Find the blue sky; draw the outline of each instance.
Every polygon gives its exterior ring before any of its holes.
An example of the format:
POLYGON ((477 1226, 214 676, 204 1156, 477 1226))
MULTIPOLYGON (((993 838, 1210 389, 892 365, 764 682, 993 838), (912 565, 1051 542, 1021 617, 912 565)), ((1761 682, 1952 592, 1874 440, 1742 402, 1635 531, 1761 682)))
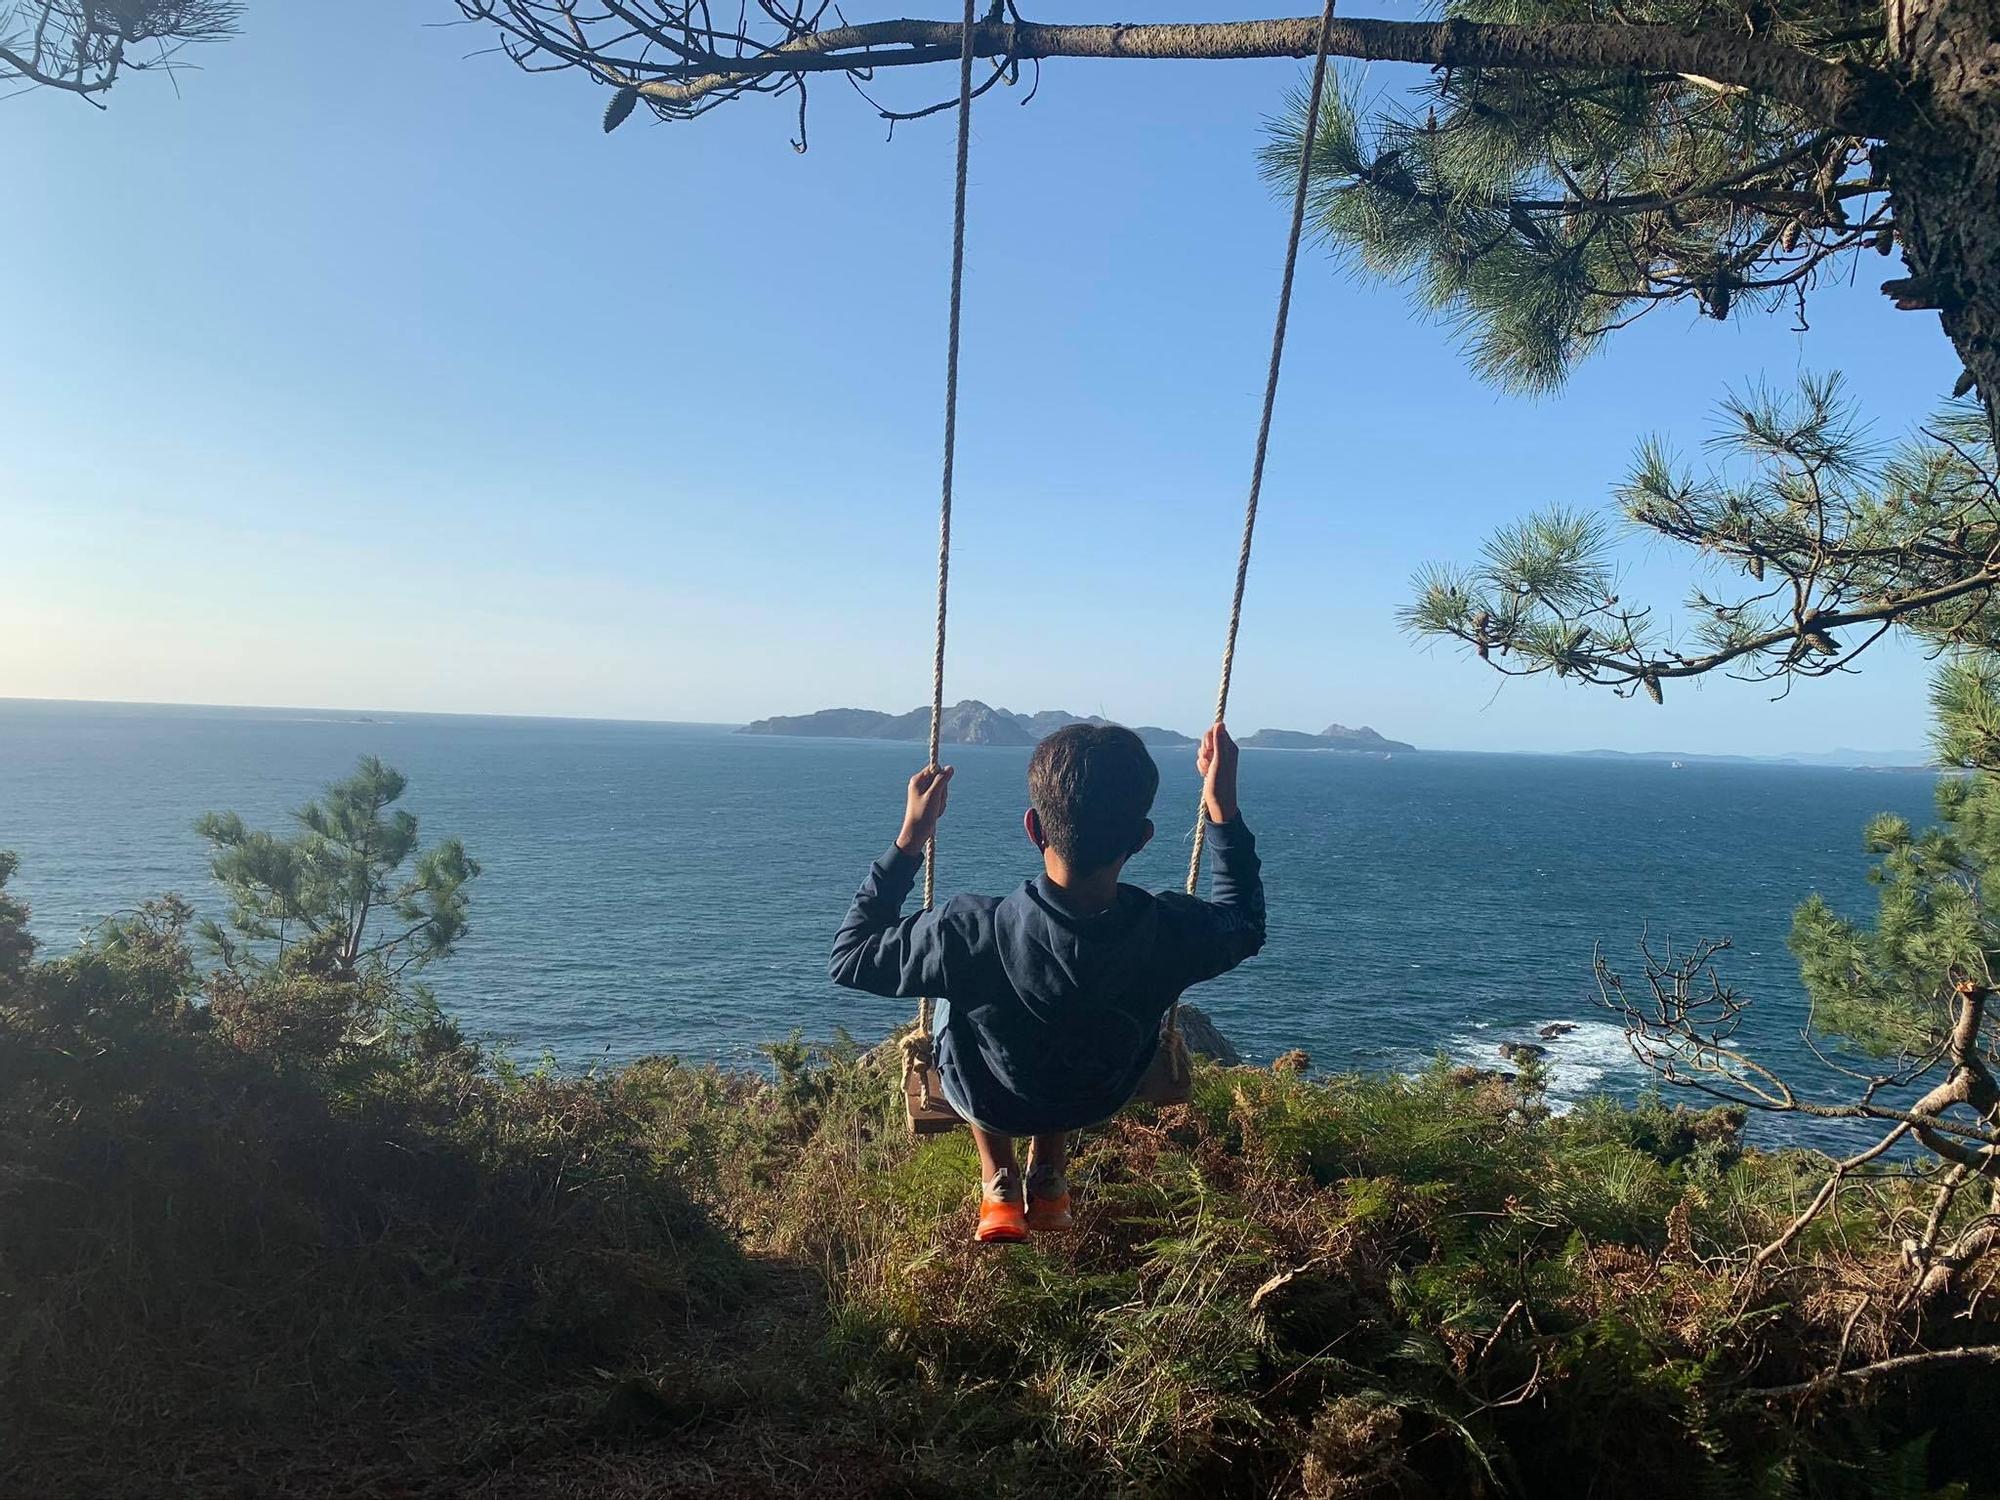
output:
MULTIPOLYGON (((725 720, 839 704, 905 709, 926 697, 951 149, 949 115, 885 132, 858 97, 823 84, 801 157, 789 106, 747 99, 692 123, 598 130, 605 95, 576 76, 519 75, 439 0, 253 5, 243 38, 203 50, 182 80, 129 76, 103 113, 45 91, 0 102, 0 157, 14 228, 0 249, 10 315, 0 350, 0 695, 725 720)), ((1255 170, 1263 123, 1302 73, 1292 62, 1048 64, 1032 104, 1003 89, 983 100, 975 125, 950 694, 1195 727, 1207 716, 1281 256, 1284 208, 1255 170)), ((1490 672, 1405 639, 1392 619, 1420 563, 1470 559, 1491 527, 1548 503, 1599 507, 1645 431, 1697 447, 1726 386, 1842 368, 1885 438, 1931 409, 1958 370, 1932 315, 1896 314, 1873 289, 1892 264, 1868 258, 1856 286, 1823 292, 1804 336, 1784 317, 1720 326, 1672 308, 1619 339, 1558 397, 1531 402, 1473 381, 1443 330, 1416 319, 1397 288, 1358 283, 1321 254, 1302 267, 1231 717, 1239 728, 1364 723, 1431 747, 1557 749, 1598 745, 1754 752, 1921 743, 1925 664, 1883 649, 1858 677, 1806 685, 1778 704, 1766 688, 1721 681, 1673 693, 1664 708, 1490 672)), ((1626 595, 1677 602, 1688 578, 1678 556, 1641 543, 1626 549, 1626 595)), ((943 76, 887 82, 884 97, 926 103, 943 76)), ((1229 14, 1168 0, 1148 18, 1229 14)))

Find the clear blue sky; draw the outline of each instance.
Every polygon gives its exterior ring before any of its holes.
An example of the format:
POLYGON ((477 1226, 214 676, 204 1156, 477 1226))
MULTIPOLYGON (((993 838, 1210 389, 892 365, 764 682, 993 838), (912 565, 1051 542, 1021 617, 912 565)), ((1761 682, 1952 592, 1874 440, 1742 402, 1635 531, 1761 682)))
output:
MULTIPOLYGON (((885 133, 864 103, 833 82, 818 89, 809 155, 794 154, 790 108, 747 99, 693 123, 598 131, 605 95, 576 76, 526 77, 493 56, 444 0, 252 5, 243 38, 200 51, 195 74, 128 77, 104 114, 47 91, 0 103, 0 163, 12 224, 0 253, 9 315, 0 364, 0 695, 726 720, 840 704, 905 709, 926 697, 951 136, 948 115, 885 133)), ((1195 727, 1208 711, 1281 250, 1284 209, 1255 171, 1262 122, 1301 74, 1294 63, 1051 63, 1032 104, 996 90, 976 117, 950 693, 1195 727)), ((1363 723, 1435 747, 1901 748, 1922 742, 1924 663, 1885 649, 1860 677, 1804 685, 1787 700, 1723 680, 1673 693, 1664 709, 1540 681, 1512 683, 1402 637, 1392 618, 1419 563, 1470 559, 1491 526, 1550 502, 1601 506, 1641 433, 1661 429, 1695 448, 1726 385, 1843 368, 1886 437, 1930 410, 1957 372, 1934 316, 1894 313, 1872 287, 1892 265, 1869 257, 1856 287, 1822 293, 1803 337, 1782 317, 1721 327, 1669 309, 1581 368, 1563 397, 1533 402, 1482 387, 1395 288, 1353 282, 1320 255, 1303 267, 1231 718, 1241 728, 1363 723)), ((1678 556, 1635 544, 1625 592, 1677 602, 1687 580, 1678 556)), ((926 101, 944 76, 885 83, 887 98, 926 101)), ((1147 18, 1228 13, 1165 0, 1147 18)))

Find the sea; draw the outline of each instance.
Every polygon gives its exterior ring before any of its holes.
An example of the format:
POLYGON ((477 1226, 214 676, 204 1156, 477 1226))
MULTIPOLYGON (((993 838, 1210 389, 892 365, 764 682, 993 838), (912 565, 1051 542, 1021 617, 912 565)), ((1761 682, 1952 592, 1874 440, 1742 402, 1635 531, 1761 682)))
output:
MULTIPOLYGON (((785 1037, 878 1039, 907 1017, 906 1004, 836 990, 825 977, 830 939, 861 876, 898 830, 904 783, 923 757, 916 744, 748 736, 710 725, 0 700, 0 844, 21 856, 13 891, 28 902, 45 957, 71 950, 98 920, 174 890, 209 916, 225 913, 193 822, 206 810, 235 810, 253 825, 285 830, 293 811, 368 754, 403 770, 424 840, 457 835, 482 866, 463 943, 423 976, 467 1030, 523 1058, 584 1069, 657 1053, 756 1067, 762 1045, 785 1037)), ((1319 1069, 1411 1070, 1440 1055, 1496 1067, 1503 1042, 1546 1044, 1558 1104, 1601 1091, 1629 1095, 1646 1081, 1591 977, 1594 949, 1636 977, 1638 947, 1727 937, 1721 977, 1752 1000, 1739 1036, 1757 1055, 1808 1080, 1825 1074, 1799 1038, 1807 1007, 1786 942, 1792 911, 1812 891, 1857 917, 1873 909, 1861 827, 1879 811, 1925 822, 1934 808, 1935 776, 1776 764, 1424 751, 1389 755, 1245 751, 1241 801, 1264 858, 1271 919, 1265 952, 1192 996, 1251 1061, 1303 1048, 1319 1069), (1543 1043, 1541 1029, 1561 1021, 1575 1028, 1543 1043)), ((1022 831, 1026 748, 961 745, 938 857, 941 892, 1011 890, 1038 866, 1022 831)), ((1160 836, 1127 870, 1137 884, 1179 888, 1198 793, 1191 749, 1161 749, 1160 836)))

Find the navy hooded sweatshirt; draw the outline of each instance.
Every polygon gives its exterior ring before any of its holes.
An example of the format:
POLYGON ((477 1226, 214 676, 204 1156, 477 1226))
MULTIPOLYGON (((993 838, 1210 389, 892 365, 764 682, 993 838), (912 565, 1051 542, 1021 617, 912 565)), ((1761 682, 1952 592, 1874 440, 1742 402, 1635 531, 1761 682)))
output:
POLYGON ((900 910, 922 865, 919 858, 894 847, 871 867, 834 941, 830 971, 835 984, 892 998, 929 994, 947 1002, 935 1049, 946 1094, 961 1113, 998 1133, 1021 1135, 1078 1129, 1107 1119, 1129 1100, 1153 1058, 1167 1009, 1188 987, 1228 971, 1260 950, 1265 936, 1265 906, 1254 839, 1239 817, 1206 829, 1213 865, 1211 900, 1120 885, 1112 907, 1091 917, 1070 913, 1045 875, 1002 898, 961 894, 937 910, 903 917, 900 910))

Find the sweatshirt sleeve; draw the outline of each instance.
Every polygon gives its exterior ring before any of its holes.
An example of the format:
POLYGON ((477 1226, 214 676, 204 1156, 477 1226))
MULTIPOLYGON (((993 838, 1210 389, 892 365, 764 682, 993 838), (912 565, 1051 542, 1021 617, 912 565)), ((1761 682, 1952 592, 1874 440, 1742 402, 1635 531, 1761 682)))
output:
POLYGON ((1266 913, 1260 863, 1253 836, 1239 815, 1228 822, 1207 824, 1206 847, 1212 860, 1209 899, 1176 896, 1172 904, 1183 930, 1187 968, 1186 983, 1197 983, 1225 973, 1261 950, 1266 936, 1266 913))
POLYGON ((834 984, 891 998, 943 993, 945 986, 948 929, 939 910, 923 911, 904 918, 900 911, 921 866, 921 859, 892 846, 870 869, 834 939, 829 973, 834 984))

